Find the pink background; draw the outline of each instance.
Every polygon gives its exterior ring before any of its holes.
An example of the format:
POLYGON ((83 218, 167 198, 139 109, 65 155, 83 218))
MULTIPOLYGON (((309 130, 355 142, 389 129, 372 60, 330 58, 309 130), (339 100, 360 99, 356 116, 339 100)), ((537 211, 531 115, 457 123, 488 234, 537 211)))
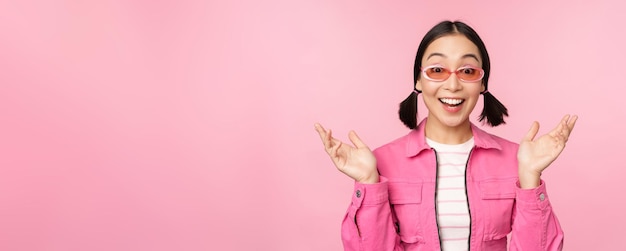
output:
POLYGON ((0 250, 341 250, 340 223, 348 204, 353 182, 337 171, 327 157, 312 124, 320 121, 343 139, 352 128, 373 148, 407 133, 397 117, 397 104, 412 91, 412 66, 418 42, 428 29, 443 19, 462 19, 475 28, 484 39, 492 58, 491 92, 508 107, 511 115, 506 126, 486 130, 518 142, 535 119, 543 125, 539 133, 545 133, 567 112, 581 116, 564 154, 544 173, 555 210, 566 233, 566 250, 613 250, 624 243, 625 210, 623 150, 625 138, 624 77, 626 6, 608 1, 495 1, 475 3, 468 1, 399 1, 392 3, 369 1, 91 1, 5 1, 0 1, 0 250))

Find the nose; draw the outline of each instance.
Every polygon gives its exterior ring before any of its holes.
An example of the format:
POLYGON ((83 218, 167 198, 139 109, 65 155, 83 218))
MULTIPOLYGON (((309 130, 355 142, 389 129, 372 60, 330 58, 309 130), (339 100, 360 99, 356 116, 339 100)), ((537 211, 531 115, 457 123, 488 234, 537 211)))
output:
POLYGON ((461 85, 460 81, 456 75, 457 74, 453 72, 449 78, 445 81, 444 82, 444 88, 447 90, 453 91, 457 91, 462 89, 462 85, 461 85))

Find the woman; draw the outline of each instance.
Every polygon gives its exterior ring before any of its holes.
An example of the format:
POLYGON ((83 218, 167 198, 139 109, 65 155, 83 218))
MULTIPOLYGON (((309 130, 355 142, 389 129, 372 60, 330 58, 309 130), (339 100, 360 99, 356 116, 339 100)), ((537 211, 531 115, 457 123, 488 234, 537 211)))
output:
POLYGON ((433 27, 424 37, 419 46, 414 67, 414 92, 400 104, 400 119, 411 130, 408 134, 381 147, 372 152, 352 130, 349 135, 352 146, 333 138, 331 131, 315 125, 327 152, 338 169, 356 181, 351 203, 342 224, 342 239, 346 250, 507 250, 507 234, 511 233, 510 250, 562 250, 563 232, 549 202, 545 184, 540 178, 541 174, 561 153, 578 117, 566 115, 556 127, 546 135, 535 138, 540 125, 535 121, 519 145, 485 132, 472 124, 468 118, 482 93, 485 106, 479 119, 494 127, 504 123, 503 117, 508 116, 506 108, 487 91, 490 63, 484 43, 472 28, 461 22, 444 21, 433 27), (427 118, 417 124, 417 94, 421 94, 429 112, 427 118))

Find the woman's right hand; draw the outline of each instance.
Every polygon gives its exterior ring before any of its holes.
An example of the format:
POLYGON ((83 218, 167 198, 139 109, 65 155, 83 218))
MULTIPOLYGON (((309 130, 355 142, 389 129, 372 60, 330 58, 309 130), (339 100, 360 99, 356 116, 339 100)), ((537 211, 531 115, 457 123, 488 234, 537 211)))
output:
POLYGON ((376 159, 372 152, 361 140, 354 131, 349 131, 349 139, 355 145, 353 146, 344 143, 332 137, 332 133, 330 129, 327 132, 321 125, 316 123, 315 128, 319 135, 324 145, 326 151, 338 169, 345 174, 352 178, 356 181, 362 183, 370 184, 379 182, 379 176, 376 167, 376 159))

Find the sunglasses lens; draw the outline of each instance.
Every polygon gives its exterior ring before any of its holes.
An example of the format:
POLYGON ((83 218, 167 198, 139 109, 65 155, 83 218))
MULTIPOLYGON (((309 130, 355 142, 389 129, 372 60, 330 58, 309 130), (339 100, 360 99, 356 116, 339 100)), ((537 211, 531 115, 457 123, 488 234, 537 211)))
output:
POLYGON ((424 70, 424 72, 428 78, 429 78, 436 81, 442 81, 446 79, 450 76, 451 73, 444 68, 440 67, 429 67, 424 70))
POLYGON ((456 73, 459 78, 466 81, 476 81, 480 80, 483 76, 483 72, 481 69, 469 67, 465 67, 467 68, 462 68, 457 71, 456 73))

